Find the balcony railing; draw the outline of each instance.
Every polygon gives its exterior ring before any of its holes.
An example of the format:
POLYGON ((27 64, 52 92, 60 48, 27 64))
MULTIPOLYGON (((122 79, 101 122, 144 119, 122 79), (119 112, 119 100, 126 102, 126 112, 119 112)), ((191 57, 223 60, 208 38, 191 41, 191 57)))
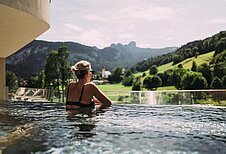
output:
MULTIPOLYGON (((226 106, 226 90, 172 90, 172 91, 169 90, 165 91, 103 91, 114 103, 123 104, 138 104, 161 105, 186 105, 203 104, 208 105, 206 104, 219 105, 226 106)), ((65 91, 58 91, 46 89, 29 88, 21 87, 16 90, 17 91, 12 91, 8 92, 8 100, 19 101, 44 102, 66 102, 66 96, 65 91)))

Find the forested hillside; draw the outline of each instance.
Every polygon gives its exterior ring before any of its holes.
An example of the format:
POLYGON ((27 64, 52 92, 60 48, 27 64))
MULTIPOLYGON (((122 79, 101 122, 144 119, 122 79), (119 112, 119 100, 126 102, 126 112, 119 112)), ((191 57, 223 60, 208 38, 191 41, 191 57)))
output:
POLYGON ((125 85, 132 85, 134 90, 139 90, 143 88, 154 90, 158 88, 158 87, 171 86, 175 87, 177 89, 226 89, 226 31, 222 31, 214 35, 203 40, 194 41, 180 47, 174 52, 170 53, 160 56, 150 58, 140 62, 132 67, 129 71, 135 73, 135 76, 131 75, 125 76, 122 82, 125 85))
POLYGON ((142 61, 138 63, 131 68, 132 71, 139 72, 145 71, 149 69, 152 65, 160 66, 168 63, 173 62, 173 64, 176 64, 188 58, 213 51, 215 51, 214 57, 223 51, 226 47, 226 31, 222 31, 214 35, 203 40, 201 40, 190 42, 184 45, 179 48, 174 52, 163 55, 162 56, 152 57, 148 59, 142 61))
POLYGON ((39 73, 43 70, 48 56, 50 52, 54 50, 58 50, 62 46, 66 46, 69 50, 69 56, 68 61, 72 64, 82 59, 86 60, 91 62, 94 70, 99 71, 104 67, 110 71, 116 67, 121 66, 125 68, 129 68, 138 62, 143 60, 143 59, 152 57, 172 52, 178 48, 172 47, 160 49, 142 48, 136 47, 136 43, 132 42, 127 45, 117 44, 113 44, 109 47, 104 48, 99 50, 97 47, 92 47, 73 42, 52 42, 37 40, 35 40, 18 51, 14 54, 7 58, 7 70, 14 72, 18 77, 27 78, 31 76, 39 73))

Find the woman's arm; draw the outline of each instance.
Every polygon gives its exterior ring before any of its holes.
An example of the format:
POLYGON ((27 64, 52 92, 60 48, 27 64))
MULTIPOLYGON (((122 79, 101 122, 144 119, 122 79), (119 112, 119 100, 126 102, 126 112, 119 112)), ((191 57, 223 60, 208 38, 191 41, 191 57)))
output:
POLYGON ((97 105, 101 105, 102 103, 94 96, 93 95, 93 100, 96 106, 97 105))
MULTIPOLYGON (((112 105, 112 103, 110 99, 94 84, 92 84, 93 91, 94 97, 96 97, 97 100, 96 100, 99 104, 99 101, 101 103, 103 107, 108 107, 112 105)), ((93 100, 95 101, 95 99, 93 100)))

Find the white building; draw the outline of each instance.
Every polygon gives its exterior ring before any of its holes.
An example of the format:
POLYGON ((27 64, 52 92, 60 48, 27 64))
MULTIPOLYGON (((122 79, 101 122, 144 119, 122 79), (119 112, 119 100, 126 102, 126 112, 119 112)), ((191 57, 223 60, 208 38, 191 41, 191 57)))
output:
POLYGON ((102 77, 106 79, 107 78, 111 75, 111 72, 110 71, 106 71, 104 67, 102 70, 102 77))

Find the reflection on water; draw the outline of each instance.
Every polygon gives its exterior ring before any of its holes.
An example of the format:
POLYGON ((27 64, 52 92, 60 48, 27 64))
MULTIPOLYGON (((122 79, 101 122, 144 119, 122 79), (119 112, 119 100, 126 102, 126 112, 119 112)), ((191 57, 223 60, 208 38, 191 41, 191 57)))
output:
POLYGON ((93 119, 93 115, 92 111, 89 110, 85 112, 79 113, 75 110, 70 110, 72 111, 68 111, 66 117, 67 119, 67 123, 70 123, 72 127, 73 125, 74 127, 74 128, 69 130, 68 135, 68 137, 72 139, 76 138, 80 138, 80 139, 92 137, 97 134, 95 132, 93 129, 97 126, 95 124, 95 120, 93 119))
POLYGON ((39 103, 9 102, 0 104, 0 111, 1 115, 0 122, 0 141, 4 136, 12 134, 15 130, 16 126, 20 125, 32 124, 35 128, 30 135, 22 135, 2 149, 4 153, 12 153, 16 151, 20 153, 74 153, 164 153, 226 153, 226 108, 220 107, 196 106, 167 106, 139 105, 134 104, 128 105, 116 105, 102 112, 90 112, 81 114, 65 111, 64 104, 60 103, 53 104, 51 103, 39 103))

